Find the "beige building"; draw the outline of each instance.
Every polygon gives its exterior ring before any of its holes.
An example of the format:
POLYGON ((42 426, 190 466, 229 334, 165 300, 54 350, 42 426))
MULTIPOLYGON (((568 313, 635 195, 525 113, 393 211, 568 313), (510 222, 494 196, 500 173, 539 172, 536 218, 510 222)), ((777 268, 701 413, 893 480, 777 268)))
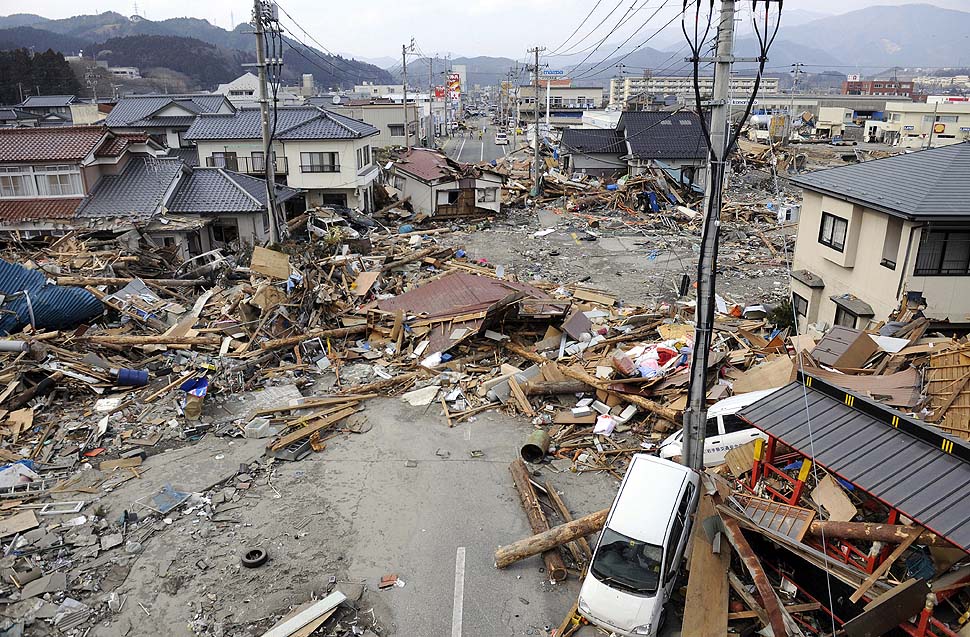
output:
MULTIPOLYGON (((597 86, 573 86, 571 80, 539 81, 538 106, 540 117, 546 117, 547 92, 549 105, 549 121, 551 126, 582 126, 584 112, 601 108, 602 104, 602 88, 597 86)), ((519 120, 527 122, 534 120, 536 105, 536 91, 534 85, 529 84, 518 87, 518 98, 519 120)))
MULTIPOLYGON (((378 130, 379 134, 371 138, 371 145, 376 148, 395 146, 405 146, 404 108, 402 102, 395 102, 387 98, 373 99, 341 99, 339 103, 327 106, 328 110, 369 124, 378 130)), ((427 104, 408 103, 408 116, 411 144, 416 146, 425 132, 423 127, 419 127, 419 123, 425 123, 427 117, 425 112, 428 108, 427 104)))
MULTIPOLYGON (((305 190, 306 206, 327 205, 355 207, 368 212, 373 209, 373 183, 379 172, 372 151, 372 139, 380 132, 369 124, 315 107, 295 107, 278 109, 278 124, 273 146, 277 181, 290 187, 305 190)), ((205 114, 198 117, 184 137, 197 143, 199 166, 216 167, 253 175, 261 174, 265 169, 265 155, 262 147, 260 114, 258 110, 244 109, 231 114, 205 114)))
POLYGON ((886 105, 886 141, 907 148, 914 149, 943 146, 970 140, 970 102, 925 104, 893 102, 886 105))
POLYGON ((909 307, 924 305, 926 317, 960 324, 970 321, 970 142, 794 176, 790 180, 804 189, 794 256, 792 292, 795 309, 801 328, 808 324, 837 325, 860 328, 888 318, 905 296, 909 307))
MULTIPOLYGON (((609 104, 623 104, 634 98, 644 95, 694 95, 693 76, 653 76, 649 77, 624 77, 610 79, 609 104)), ((733 93, 749 94, 754 89, 755 77, 732 77, 729 90, 733 93)), ((763 77, 759 86, 759 94, 777 94, 779 90, 778 78, 763 77)), ((713 91, 713 76, 700 76, 699 81, 701 95, 710 95, 713 91)))

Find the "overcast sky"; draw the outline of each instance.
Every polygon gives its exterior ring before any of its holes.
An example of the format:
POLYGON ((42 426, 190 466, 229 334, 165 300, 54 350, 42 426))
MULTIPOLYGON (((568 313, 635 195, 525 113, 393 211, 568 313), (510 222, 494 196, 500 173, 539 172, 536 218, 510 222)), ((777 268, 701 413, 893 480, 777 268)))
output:
MULTIPOLYGON (((283 0, 281 4, 306 30, 331 51, 371 58, 387 56, 401 58, 401 44, 413 37, 425 54, 484 55, 522 58, 527 48, 535 43, 554 48, 579 25, 595 3, 590 0, 283 0)), ((242 0, 137 0, 138 14, 153 20, 187 16, 203 18, 223 28, 249 20, 252 3, 242 0)), ((63 18, 79 13, 98 13, 111 10, 128 15, 133 13, 135 3, 129 0, 32 0, 26 3, 19 0, 0 0, 0 14, 28 12, 51 18, 63 18)), ((605 20, 602 27, 581 43, 579 51, 604 37, 634 1, 640 8, 609 42, 619 43, 643 24, 663 0, 604 0, 576 38, 580 39, 614 8, 619 8, 605 20)), ((787 0, 785 9, 835 14, 874 5, 906 4, 908 0, 787 0)), ((667 21, 681 4, 680 0, 667 0, 666 6, 629 42, 638 43, 667 21)), ((953 9, 970 10, 970 0, 930 0, 930 4, 953 9)), ((561 61, 571 65, 581 60, 585 53, 561 61)), ((665 43, 663 34, 647 45, 665 43)), ((667 30, 673 33, 679 29, 679 20, 667 30)), ((291 30, 305 39, 296 27, 290 24, 291 30)))

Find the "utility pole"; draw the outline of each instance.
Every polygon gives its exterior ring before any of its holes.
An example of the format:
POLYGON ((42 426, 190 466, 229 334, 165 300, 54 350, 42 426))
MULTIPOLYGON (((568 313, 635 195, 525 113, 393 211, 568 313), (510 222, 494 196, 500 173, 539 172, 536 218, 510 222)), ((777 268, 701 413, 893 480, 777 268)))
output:
POLYGON ((790 102, 786 126, 786 132, 784 141, 784 145, 788 145, 790 142, 790 138, 793 128, 794 106, 794 102, 797 84, 799 76, 802 72, 801 68, 805 64, 798 62, 791 64, 793 77, 793 83, 790 95, 790 102))
POLYGON ((410 143, 409 126, 409 116, 407 102, 407 45, 402 45, 403 84, 403 97, 404 119, 404 133, 406 145, 406 149, 409 151, 411 147, 410 143))
POLYGON ((428 57, 429 75, 428 74, 429 118, 429 124, 427 136, 427 148, 435 148, 434 138, 435 136, 434 94, 433 71, 433 57, 428 57))
POLYGON ((715 306, 714 299, 721 200, 730 131, 728 121, 729 88, 733 58, 735 0, 722 0, 715 61, 715 78, 712 97, 710 134, 712 150, 709 154, 704 203, 705 217, 698 264, 697 282, 696 325, 690 372, 687 408, 684 415, 684 439, 682 463, 697 471, 703 471, 704 442, 707 416, 706 399, 707 369, 712 338, 715 306))
POLYGON ((535 59, 533 70, 534 106, 534 124, 535 128, 534 147, 534 195, 538 197, 540 190, 540 179, 541 175, 540 166, 540 143, 539 120, 539 56, 540 52, 545 51, 545 47, 537 47, 529 50, 530 53, 534 53, 535 59))
MULTIPOLYGON (((267 84, 267 64, 277 64, 276 59, 267 63, 266 56, 265 32, 266 28, 265 20, 273 18, 272 9, 268 0, 254 0, 254 19, 259 87, 259 96, 262 130, 262 142, 264 153, 264 174, 267 200, 266 205, 269 221, 270 245, 280 240, 276 207, 276 201, 274 165, 272 150, 272 141, 270 121, 270 108, 267 84)), ((277 104, 273 104, 274 110, 277 104)))
POLYGON ((926 148, 928 149, 932 148, 933 138, 937 120, 938 114, 938 110, 939 102, 935 102, 934 105, 933 117, 930 126, 930 130, 928 138, 928 143, 926 148))

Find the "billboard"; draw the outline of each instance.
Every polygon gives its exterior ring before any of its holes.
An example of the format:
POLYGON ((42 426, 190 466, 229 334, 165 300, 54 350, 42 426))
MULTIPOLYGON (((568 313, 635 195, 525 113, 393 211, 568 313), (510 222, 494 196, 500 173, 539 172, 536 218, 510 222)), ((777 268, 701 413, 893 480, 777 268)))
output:
POLYGON ((443 100, 447 94, 447 90, 445 86, 434 86, 434 100, 443 100))
POLYGON ((450 73, 448 76, 448 90, 449 98, 454 102, 460 101, 461 91, 461 86, 460 75, 457 73, 450 73))

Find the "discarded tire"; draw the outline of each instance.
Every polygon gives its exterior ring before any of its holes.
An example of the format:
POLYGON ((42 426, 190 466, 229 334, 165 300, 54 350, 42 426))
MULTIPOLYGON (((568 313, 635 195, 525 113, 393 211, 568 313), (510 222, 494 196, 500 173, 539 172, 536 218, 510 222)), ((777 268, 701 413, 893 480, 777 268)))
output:
POLYGON ((268 556, 267 552, 263 549, 255 548, 246 551, 241 560, 242 565, 247 568, 256 568, 261 566, 266 563, 268 556))

